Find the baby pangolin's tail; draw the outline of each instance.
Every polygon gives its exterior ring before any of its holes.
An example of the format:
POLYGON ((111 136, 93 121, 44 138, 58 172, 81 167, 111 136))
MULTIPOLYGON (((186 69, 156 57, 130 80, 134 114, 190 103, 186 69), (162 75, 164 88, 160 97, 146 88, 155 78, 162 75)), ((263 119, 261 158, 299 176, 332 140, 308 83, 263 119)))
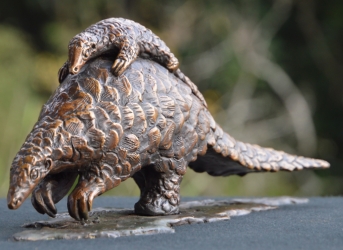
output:
POLYGON ((205 155, 199 156, 196 161, 190 163, 189 165, 195 172, 206 172, 211 175, 215 176, 240 175, 244 175, 250 172, 263 172, 268 171, 272 172, 281 171, 292 171, 306 169, 325 168, 329 168, 330 164, 326 161, 288 154, 284 152, 275 150, 271 148, 264 148, 257 145, 253 145, 237 141, 225 132, 216 124, 215 131, 211 130, 207 136, 208 149, 205 155))

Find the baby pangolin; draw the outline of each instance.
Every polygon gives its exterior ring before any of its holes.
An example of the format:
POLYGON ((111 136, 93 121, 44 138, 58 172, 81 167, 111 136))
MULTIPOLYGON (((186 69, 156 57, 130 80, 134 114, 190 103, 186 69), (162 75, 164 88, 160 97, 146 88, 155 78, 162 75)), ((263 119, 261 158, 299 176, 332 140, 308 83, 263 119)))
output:
POLYGON ((151 59, 163 65, 177 76, 189 86, 194 94, 202 101, 205 106, 207 105, 205 100, 195 84, 178 69, 179 64, 178 60, 170 50, 168 46, 156 35, 150 30, 136 22, 122 18, 109 18, 92 25, 77 35, 69 41, 68 52, 69 56, 68 60, 61 68, 58 73, 60 84, 70 74, 77 74, 86 62, 100 55, 107 54, 117 54, 112 67, 112 73, 116 76, 120 76, 127 68, 138 56, 151 59))

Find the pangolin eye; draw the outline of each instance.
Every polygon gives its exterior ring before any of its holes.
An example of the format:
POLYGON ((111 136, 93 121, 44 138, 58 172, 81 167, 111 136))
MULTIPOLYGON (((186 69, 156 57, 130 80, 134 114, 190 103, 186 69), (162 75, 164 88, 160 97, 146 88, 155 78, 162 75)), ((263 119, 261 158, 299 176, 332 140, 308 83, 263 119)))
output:
POLYGON ((37 179, 39 175, 39 171, 37 169, 33 169, 31 172, 30 176, 31 180, 33 180, 37 179))
POLYGON ((96 47, 95 43, 94 45, 93 43, 91 46, 92 49, 95 49, 96 47))
POLYGON ((89 50, 86 50, 84 54, 84 57, 87 58, 88 58, 90 53, 89 54, 89 50))

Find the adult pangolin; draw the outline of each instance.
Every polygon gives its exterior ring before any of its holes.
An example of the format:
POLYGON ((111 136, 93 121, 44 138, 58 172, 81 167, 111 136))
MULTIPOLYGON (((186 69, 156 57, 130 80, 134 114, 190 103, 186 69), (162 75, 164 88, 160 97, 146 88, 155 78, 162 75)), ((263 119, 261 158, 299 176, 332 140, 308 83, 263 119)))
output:
POLYGON ((221 129, 202 102, 192 92, 190 87, 161 65, 146 59, 138 59, 118 78, 111 71, 113 58, 100 57, 86 63, 79 73, 66 78, 43 107, 37 122, 12 163, 10 174, 10 186, 7 199, 9 208, 16 210, 32 192, 32 203, 38 212, 54 216, 57 212, 54 204, 60 201, 67 193, 79 175, 78 183, 68 198, 68 209, 71 216, 78 220, 87 219, 94 198, 115 187, 128 178, 133 177, 141 192, 140 199, 135 205, 135 213, 145 215, 160 215, 175 214, 179 212, 180 184, 188 166, 197 172, 205 172, 214 176, 243 175, 252 172, 259 172, 284 170, 289 171, 313 168, 329 168, 328 162, 287 154, 283 152, 237 141, 221 129))

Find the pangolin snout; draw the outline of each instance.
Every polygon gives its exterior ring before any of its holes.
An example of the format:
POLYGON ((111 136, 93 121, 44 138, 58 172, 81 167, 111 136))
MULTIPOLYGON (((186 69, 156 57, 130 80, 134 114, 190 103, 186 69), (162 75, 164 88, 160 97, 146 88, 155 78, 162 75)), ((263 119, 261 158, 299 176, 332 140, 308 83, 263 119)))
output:
POLYGON ((11 209, 18 209, 16 208, 20 207, 21 203, 21 198, 16 198, 14 199, 10 202, 8 204, 8 208, 11 209))
POLYGON ((80 46, 73 46, 75 47, 71 47, 69 53, 69 72, 72 74, 77 74, 80 70, 81 68, 84 64, 82 53, 82 47, 80 46))
POLYGON ((23 200, 21 196, 15 195, 11 195, 11 194, 9 191, 7 198, 7 204, 9 209, 16 209, 20 207, 22 203, 22 199, 23 200))

